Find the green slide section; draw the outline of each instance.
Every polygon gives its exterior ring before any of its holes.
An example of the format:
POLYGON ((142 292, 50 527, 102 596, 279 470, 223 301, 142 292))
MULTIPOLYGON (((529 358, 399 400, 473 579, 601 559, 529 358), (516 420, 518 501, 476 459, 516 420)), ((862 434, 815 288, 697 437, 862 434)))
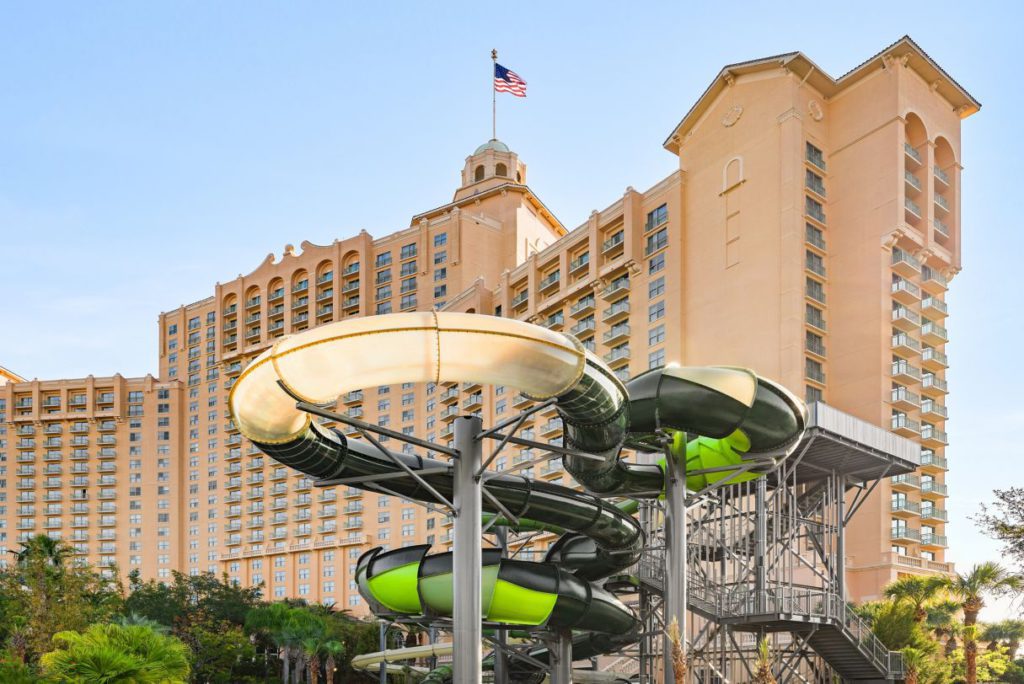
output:
MULTIPOLYGON (((482 619, 503 624, 597 631, 615 634, 624 634, 635 628, 635 619, 630 609, 611 594, 582 580, 554 563, 521 561, 501 558, 499 549, 484 549, 481 589, 482 619)), ((376 548, 365 553, 357 562, 356 577, 360 593, 377 615, 425 617, 451 616, 453 605, 452 553, 428 555, 429 545, 419 545, 388 551, 376 548)))

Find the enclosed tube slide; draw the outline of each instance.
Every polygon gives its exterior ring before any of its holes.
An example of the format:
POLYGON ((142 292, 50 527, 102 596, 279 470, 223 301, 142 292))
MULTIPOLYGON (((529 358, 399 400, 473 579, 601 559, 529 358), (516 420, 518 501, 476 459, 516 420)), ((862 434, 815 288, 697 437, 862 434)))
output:
MULTIPOLYGON (((450 499, 453 486, 449 463, 403 454, 382 454, 373 444, 347 440, 341 432, 322 428, 296 407, 295 397, 318 404, 331 402, 346 391, 407 382, 474 382, 516 389, 534 400, 552 400, 565 426, 565 445, 592 458, 566 454, 562 463, 586 492, 514 475, 499 475, 485 480, 486 490, 519 519, 566 530, 542 563, 509 560, 484 552, 482 618, 504 624, 537 625, 580 630, 574 639, 574 653, 595 653, 616 647, 637 629, 631 610, 593 583, 637 562, 645 544, 640 526, 632 516, 598 496, 653 497, 664 492, 664 465, 640 465, 620 459, 622 447, 661 451, 668 437, 673 456, 686 461, 688 487, 698 490, 712 484, 753 478, 773 468, 800 440, 806 421, 805 406, 785 389, 745 369, 725 367, 669 367, 645 373, 624 385, 601 360, 573 337, 519 321, 476 314, 417 312, 360 318, 337 322, 280 340, 245 369, 232 389, 229 402, 238 429, 266 454, 313 477, 326 480, 399 472, 395 459, 420 474, 429 486, 450 499), (684 444, 685 434, 700 436, 684 444)), ((385 552, 375 548, 361 557, 356 574, 361 593, 376 613, 429 616, 451 615, 451 554, 427 555, 428 547, 416 546, 385 552)), ((411 477, 390 480, 387 488, 409 499, 432 500, 434 496, 411 477)), ((484 509, 499 513, 485 496, 484 509)))

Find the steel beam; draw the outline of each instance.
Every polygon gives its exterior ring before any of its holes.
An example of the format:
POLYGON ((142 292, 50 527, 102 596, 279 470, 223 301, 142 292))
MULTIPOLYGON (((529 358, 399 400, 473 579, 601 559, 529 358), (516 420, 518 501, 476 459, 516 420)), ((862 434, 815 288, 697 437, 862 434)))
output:
MULTIPOLYGON (((665 449, 667 469, 665 499, 665 530, 666 560, 664 622, 666 627, 675 619, 678 623, 684 650, 687 633, 687 543, 685 455, 677 459, 668 448, 665 449)), ((674 681, 670 641, 666 633, 663 648, 663 656, 667 682, 674 681)))
POLYGON ((476 475, 482 461, 482 445, 478 437, 482 430, 482 420, 475 416, 461 416, 455 419, 454 438, 458 457, 454 462, 454 505, 455 509, 453 567, 453 684, 481 684, 482 636, 481 578, 482 560, 481 538, 482 530, 482 485, 476 475))

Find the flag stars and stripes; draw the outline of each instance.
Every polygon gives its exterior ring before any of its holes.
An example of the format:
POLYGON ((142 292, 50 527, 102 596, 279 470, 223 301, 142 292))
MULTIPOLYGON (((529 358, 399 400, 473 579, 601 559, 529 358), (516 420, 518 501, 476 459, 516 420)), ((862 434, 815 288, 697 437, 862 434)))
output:
POLYGON ((494 68, 494 89, 498 92, 506 92, 518 97, 526 97, 526 89, 527 83, 519 76, 514 72, 499 64, 495 63, 494 68))

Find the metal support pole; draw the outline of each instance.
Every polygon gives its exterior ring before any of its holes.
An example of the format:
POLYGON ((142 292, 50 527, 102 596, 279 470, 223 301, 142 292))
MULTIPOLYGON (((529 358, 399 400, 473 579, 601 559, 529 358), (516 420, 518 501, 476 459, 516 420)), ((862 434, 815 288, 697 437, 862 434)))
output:
MULTIPOLYGON (((387 625, 384 621, 380 621, 379 626, 379 647, 381 652, 387 651, 387 640, 386 642, 387 625)), ((382 659, 379 665, 379 684, 387 684, 386 659, 382 659)))
POLYGON ((572 634, 570 630, 560 631, 554 644, 554 655, 551 672, 551 684, 572 684, 572 634))
MULTIPOLYGON (((504 650, 507 644, 507 630, 500 628, 496 630, 496 641, 498 645, 494 651, 494 684, 508 684, 509 680, 508 664, 507 657, 504 650)), ((501 557, 504 558, 508 556, 508 528, 503 526, 498 526, 494 528, 494 532, 498 546, 501 550, 501 557)))
POLYGON ((837 484, 836 503, 837 510, 836 521, 836 540, 836 557, 835 569, 837 593, 844 602, 846 600, 845 563, 845 499, 844 478, 840 475, 832 475, 837 484))
POLYGON ((767 567, 765 561, 765 557, 767 550, 767 529, 766 496, 766 478, 761 477, 756 480, 755 487, 755 516, 754 520, 755 532, 755 594, 759 612, 764 612, 767 608, 767 567))
POLYGON ((474 416, 461 416, 455 419, 454 428, 455 445, 459 455, 454 464, 454 505, 456 513, 454 522, 453 585, 453 684, 481 684, 482 636, 481 579, 482 563, 481 536, 482 532, 482 483, 475 477, 482 460, 482 445, 478 437, 482 430, 482 420, 474 416))
MULTIPOLYGON (((678 622, 681 638, 685 644, 687 633, 687 556, 686 489, 685 456, 681 456, 681 463, 668 451, 665 503, 665 527, 666 563, 664 618, 666 627, 671 624, 673 618, 678 622)), ((670 642, 667 634, 664 638, 663 657, 667 683, 674 680, 670 642)))

